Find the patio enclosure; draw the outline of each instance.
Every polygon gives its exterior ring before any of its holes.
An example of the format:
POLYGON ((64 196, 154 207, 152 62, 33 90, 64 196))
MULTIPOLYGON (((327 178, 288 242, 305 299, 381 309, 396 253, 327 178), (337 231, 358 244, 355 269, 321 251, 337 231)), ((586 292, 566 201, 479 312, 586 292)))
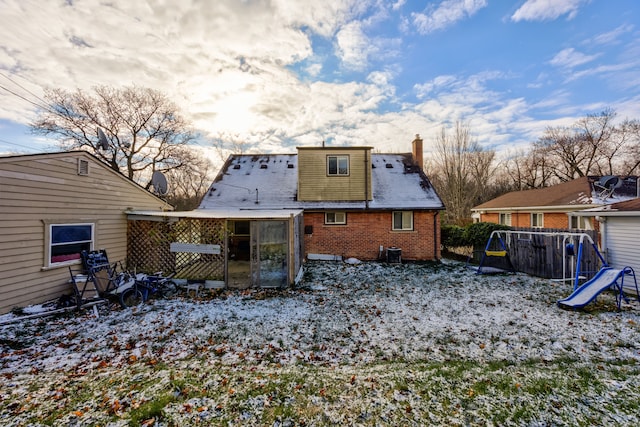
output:
POLYGON ((146 272, 177 272, 175 277, 195 281, 215 281, 230 287, 242 288, 249 287, 280 288, 292 283, 302 267, 303 248, 301 240, 303 223, 302 214, 285 216, 281 214, 279 218, 262 218, 257 215, 240 218, 205 218, 185 217, 190 212, 166 212, 163 216, 151 217, 147 215, 129 215, 128 230, 128 268, 146 272))

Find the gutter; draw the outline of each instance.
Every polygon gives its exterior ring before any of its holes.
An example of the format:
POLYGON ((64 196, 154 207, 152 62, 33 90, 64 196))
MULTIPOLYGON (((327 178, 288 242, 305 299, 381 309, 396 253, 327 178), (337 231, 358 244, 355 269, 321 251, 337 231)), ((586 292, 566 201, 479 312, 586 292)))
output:
POLYGON ((563 211, 581 209, 579 210, 598 208, 604 206, 601 204, 589 204, 585 205, 563 205, 541 206, 528 206, 489 208, 472 208, 471 211, 480 213, 484 211, 484 213, 491 212, 521 211, 545 211, 545 212, 558 210, 559 211, 563 211))

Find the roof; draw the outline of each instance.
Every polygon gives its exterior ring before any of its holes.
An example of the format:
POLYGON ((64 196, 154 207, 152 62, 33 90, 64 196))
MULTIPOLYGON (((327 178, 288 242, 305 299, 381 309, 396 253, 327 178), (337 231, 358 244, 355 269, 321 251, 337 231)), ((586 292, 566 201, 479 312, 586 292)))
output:
POLYGON ((427 177, 421 169, 413 165, 411 154, 385 154, 373 153, 372 158, 372 182, 373 198, 366 205, 364 201, 311 201, 302 202, 297 200, 298 158, 296 154, 231 155, 203 199, 199 209, 235 208, 240 209, 331 209, 352 210, 368 208, 373 209, 414 209, 437 210, 444 209, 444 205, 427 177))
POLYGON ((574 214, 578 216, 640 216, 640 198, 636 198, 625 201, 611 204, 595 208, 582 211, 574 214))
POLYGON ((287 219, 292 216, 296 216, 302 213, 302 210, 280 209, 263 210, 261 209, 230 209, 220 208, 215 210, 202 209, 198 209, 190 211, 171 211, 163 212, 140 210, 132 210, 126 212, 130 219, 163 218, 168 220, 174 218, 213 219, 287 219))
POLYGON ((571 210, 578 208, 589 208, 626 200, 637 196, 636 191, 637 177, 628 177, 622 180, 622 186, 615 190, 611 197, 603 198, 594 186, 600 177, 581 177, 570 181, 561 183, 553 186, 537 189, 510 192, 474 207, 472 211, 485 210, 490 210, 534 208, 559 208, 571 210))

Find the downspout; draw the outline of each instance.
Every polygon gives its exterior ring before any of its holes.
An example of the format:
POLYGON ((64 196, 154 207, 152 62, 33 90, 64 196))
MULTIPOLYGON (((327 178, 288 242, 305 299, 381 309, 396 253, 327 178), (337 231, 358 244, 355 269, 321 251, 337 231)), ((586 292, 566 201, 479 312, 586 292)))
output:
POLYGON ((437 232, 438 228, 437 227, 439 211, 435 211, 434 218, 433 228, 434 230, 433 237, 434 235, 434 257, 437 262, 439 260, 438 253, 438 248, 439 250, 437 243, 438 241, 437 236, 437 232))
POLYGON ((289 219, 289 230, 288 249, 287 247, 288 258, 287 287, 294 283, 295 271, 295 264, 296 266, 295 257, 295 226, 295 218, 293 214, 290 214, 289 219))
POLYGON ((366 148, 365 150, 364 163, 364 170, 365 186, 364 190, 365 194, 365 209, 369 208, 368 194, 369 196, 369 180, 368 178, 370 170, 369 171, 368 164, 369 164, 368 159, 369 152, 366 148))
POLYGON ((599 223, 600 246, 600 250, 604 255, 605 262, 608 264, 609 262, 607 242, 607 224, 605 216, 595 216, 595 220, 599 223))

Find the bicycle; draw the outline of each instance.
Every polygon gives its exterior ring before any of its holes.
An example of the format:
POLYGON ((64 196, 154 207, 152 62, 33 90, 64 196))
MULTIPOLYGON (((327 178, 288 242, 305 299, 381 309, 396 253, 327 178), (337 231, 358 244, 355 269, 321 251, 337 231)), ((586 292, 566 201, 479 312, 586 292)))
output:
POLYGON ((139 305, 145 302, 151 297, 170 297, 176 294, 178 290, 176 283, 171 279, 175 276, 175 272, 167 276, 163 276, 161 271, 152 275, 148 275, 143 273, 136 275, 134 285, 120 293, 120 302, 123 307, 131 307, 139 305))

